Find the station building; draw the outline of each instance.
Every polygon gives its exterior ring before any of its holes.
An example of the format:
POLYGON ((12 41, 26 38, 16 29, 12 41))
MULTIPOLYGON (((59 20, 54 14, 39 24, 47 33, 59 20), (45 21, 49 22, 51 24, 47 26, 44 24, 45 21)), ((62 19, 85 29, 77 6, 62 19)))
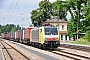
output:
POLYGON ((67 36, 68 31, 67 30, 67 25, 68 21, 62 20, 59 19, 58 21, 57 17, 51 17, 50 19, 43 23, 44 24, 50 24, 52 26, 58 26, 59 24, 60 30, 60 41, 66 41, 67 40, 68 41, 73 39, 69 38, 69 36, 67 36))

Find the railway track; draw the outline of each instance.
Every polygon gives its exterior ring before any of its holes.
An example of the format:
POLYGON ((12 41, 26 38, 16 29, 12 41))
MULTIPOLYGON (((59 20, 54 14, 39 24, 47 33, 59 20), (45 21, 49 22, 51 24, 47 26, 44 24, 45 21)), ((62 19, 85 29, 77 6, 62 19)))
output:
POLYGON ((65 44, 61 44, 60 47, 68 48, 73 49, 80 50, 81 51, 90 52, 90 47, 84 46, 75 45, 65 44))
POLYGON ((69 58, 75 60, 90 60, 90 57, 83 56, 81 55, 68 52, 58 49, 53 51, 51 50, 46 50, 55 54, 56 54, 69 58))
POLYGON ((84 56, 77 54, 68 52, 58 49, 55 51, 61 52, 72 55, 76 56, 81 58, 88 59, 90 60, 90 57, 84 56))
POLYGON ((0 41, 0 42, 2 45, 4 51, 7 56, 5 59, 10 60, 30 60, 30 58, 29 58, 16 49, 7 43, 1 40, 0 41))
POLYGON ((73 56, 69 56, 61 53, 54 52, 50 50, 47 51, 60 55, 71 59, 77 60, 81 60, 80 59, 72 57, 73 56))
POLYGON ((83 56, 78 54, 68 52, 58 49, 54 51, 48 50, 47 51, 60 55, 74 60, 90 60, 90 57, 83 56))
MULTIPOLYGON (((52 53, 71 59, 70 60, 90 60, 90 57, 84 56, 84 55, 80 55, 75 53, 68 52, 64 50, 58 49, 57 50, 46 50, 52 53)), ((12 49, 12 47, 5 48, 5 47, 3 49, 7 49, 8 50, 8 49, 12 49)), ((21 59, 21 60, 31 60, 28 58, 28 59, 21 59)), ((11 59, 11 60, 14 60, 13 56, 10 54, 13 59, 11 59)), ((2 43, 5 43, 5 42, 1 41, 2 43)), ((6 43, 7 44, 7 43, 6 43)), ((16 53, 15 53, 16 54, 16 53)), ((9 59, 10 60, 10 59, 9 59)), ((16 59, 17 60, 17 59, 16 59)), ((20 59, 19 59, 20 60, 20 59)))

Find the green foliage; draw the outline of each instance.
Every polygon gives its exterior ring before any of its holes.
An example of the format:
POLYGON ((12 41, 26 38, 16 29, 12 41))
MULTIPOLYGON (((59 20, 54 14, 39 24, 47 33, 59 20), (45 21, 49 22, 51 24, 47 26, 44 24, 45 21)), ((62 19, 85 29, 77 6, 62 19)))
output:
POLYGON ((90 42, 85 42, 79 41, 75 41, 71 43, 78 44, 90 45, 90 42))
POLYGON ((89 36, 86 35, 82 38, 85 39, 89 39, 87 37, 89 36))
POLYGON ((32 10, 31 15, 32 24, 34 24, 34 26, 40 25, 38 26, 42 25, 42 22, 44 22, 48 19, 50 18, 52 11, 52 4, 47 0, 43 0, 45 1, 41 1, 39 4, 39 8, 35 9, 37 10, 32 10))
MULTIPOLYGON (((68 23, 68 34, 71 38, 73 35, 73 33, 76 33, 77 29, 81 31, 78 32, 84 33, 85 33, 85 32, 90 30, 90 0, 65 0, 67 1, 58 0, 54 1, 56 2, 50 3, 49 0, 43 0, 45 1, 41 1, 39 4, 39 8, 37 8, 37 9, 32 11, 31 14, 32 25, 33 23, 34 25, 35 26, 40 25, 48 19, 51 17, 49 16, 59 16, 60 19, 68 20, 66 19, 67 13, 68 10, 71 15, 71 18, 68 23), (82 21, 80 20, 83 19, 82 21)), ((87 38, 87 36, 84 37, 87 38)))
POLYGON ((60 20, 61 19, 67 20, 66 15, 67 17, 67 7, 65 3, 66 2, 60 1, 62 0, 57 0, 57 1, 52 3, 50 2, 48 1, 50 0, 43 0, 45 1, 41 1, 39 4, 39 8, 35 9, 37 10, 32 10, 31 15, 32 24, 34 24, 34 26, 40 25, 38 26, 42 25, 42 23, 48 20, 48 18, 49 20, 51 16, 59 16, 60 20), (59 14, 58 15, 58 13, 59 13, 59 14))
POLYGON ((85 21, 85 26, 88 27, 90 26, 90 0, 87 0, 87 4, 84 9, 84 13, 85 17, 86 17, 84 21, 85 21))
POLYGON ((75 28, 76 30, 76 25, 73 19, 70 19, 68 23, 68 35, 71 37, 74 35, 72 34, 76 32, 75 28))
POLYGON ((57 2, 53 2, 52 7, 53 5, 53 16, 58 16, 59 14, 59 18, 61 19, 68 20, 66 19, 67 13, 67 7, 65 3, 66 2, 64 2, 60 0, 55 1, 57 2))
MULTIPOLYGON (((68 27, 68 34, 69 36, 73 36, 73 33, 76 33, 77 29, 80 30, 79 32, 83 33, 81 32, 86 32, 86 26, 87 24, 85 20, 85 16, 84 11, 84 7, 86 7, 87 1, 85 0, 67 0, 66 3, 69 13, 70 11, 72 21, 70 22, 69 20, 68 27), (84 20, 80 21, 80 19, 84 19, 84 20)), ((88 24, 88 26, 89 26, 89 25, 88 24)))
POLYGON ((86 6, 84 8, 84 12, 85 18, 83 22, 84 27, 83 30, 85 30, 86 34, 85 33, 84 39, 87 39, 90 43, 90 0, 87 0, 86 2, 86 6))
POLYGON ((0 28, 0 34, 2 32, 0 28))
POLYGON ((3 33, 14 32, 18 30, 21 30, 21 26, 20 28, 18 24, 17 26, 13 24, 6 24, 8 25, 0 26, 0 33, 3 33))
POLYGON ((33 25, 29 25, 29 27, 33 27, 33 25))
POLYGON ((88 30, 83 38, 88 40, 89 43, 90 41, 90 29, 89 32, 88 30))
POLYGON ((88 40, 90 43, 90 30, 86 33, 88 36, 88 40))

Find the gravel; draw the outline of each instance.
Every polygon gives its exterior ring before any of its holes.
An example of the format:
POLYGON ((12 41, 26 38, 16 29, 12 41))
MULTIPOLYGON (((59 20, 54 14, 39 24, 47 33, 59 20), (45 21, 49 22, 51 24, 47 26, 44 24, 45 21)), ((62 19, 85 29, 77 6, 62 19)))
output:
POLYGON ((43 50, 33 47, 25 45, 18 43, 12 42, 12 43, 17 45, 25 49, 38 56, 46 60, 71 60, 71 59, 66 57, 55 54, 47 51, 43 50))

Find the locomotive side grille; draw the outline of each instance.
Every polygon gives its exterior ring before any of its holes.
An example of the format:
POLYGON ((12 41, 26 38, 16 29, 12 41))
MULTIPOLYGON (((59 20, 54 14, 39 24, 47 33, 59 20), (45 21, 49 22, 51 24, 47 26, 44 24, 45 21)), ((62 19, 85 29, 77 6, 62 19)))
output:
POLYGON ((39 29, 35 30, 32 30, 32 41, 35 42, 39 42, 39 29))

